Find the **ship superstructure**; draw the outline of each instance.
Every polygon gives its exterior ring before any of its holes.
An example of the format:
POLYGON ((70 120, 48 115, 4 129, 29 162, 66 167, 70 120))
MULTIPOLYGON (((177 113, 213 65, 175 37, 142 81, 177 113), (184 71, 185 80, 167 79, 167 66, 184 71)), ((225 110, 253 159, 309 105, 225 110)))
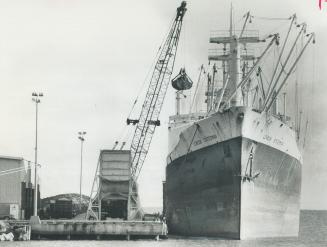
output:
MULTIPOLYGON (((205 95, 206 111, 184 114, 180 112, 180 96, 186 88, 178 88, 177 94, 176 115, 169 118, 169 151, 167 159, 166 178, 164 189, 164 209, 170 233, 195 236, 210 236, 242 239, 264 237, 297 236, 299 227, 302 157, 299 145, 298 130, 286 112, 285 92, 282 96, 284 87, 308 45, 314 40, 314 33, 306 33, 306 23, 297 24, 295 14, 289 18, 290 26, 283 41, 277 33, 263 37, 259 37, 259 32, 246 29, 246 25, 251 21, 251 14, 247 12, 242 29, 238 31, 234 30, 232 9, 230 19, 230 27, 228 32, 214 32, 209 41, 216 46, 214 50, 209 50, 210 72, 206 72, 207 82, 205 95), (278 46, 279 52, 275 63, 271 63, 270 69, 272 70, 268 85, 264 85, 262 77, 262 61, 272 48, 278 46), (285 97, 282 112, 276 102, 279 97, 285 97), (293 41, 289 45, 289 35, 293 30, 297 32, 293 41), (251 47, 261 46, 259 53, 252 52, 251 47), (296 45, 300 38, 304 44, 300 50, 296 45)), ((195 97, 200 93, 195 90, 195 97)))

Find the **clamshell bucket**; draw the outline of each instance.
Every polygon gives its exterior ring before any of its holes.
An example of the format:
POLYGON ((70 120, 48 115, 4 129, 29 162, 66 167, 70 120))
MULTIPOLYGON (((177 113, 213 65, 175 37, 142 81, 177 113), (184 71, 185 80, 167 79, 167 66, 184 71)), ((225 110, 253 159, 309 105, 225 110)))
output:
POLYGON ((182 68, 177 76, 173 79, 172 80, 172 84, 173 88, 179 91, 183 90, 187 90, 191 88, 193 84, 192 80, 190 78, 186 73, 184 68, 182 68))

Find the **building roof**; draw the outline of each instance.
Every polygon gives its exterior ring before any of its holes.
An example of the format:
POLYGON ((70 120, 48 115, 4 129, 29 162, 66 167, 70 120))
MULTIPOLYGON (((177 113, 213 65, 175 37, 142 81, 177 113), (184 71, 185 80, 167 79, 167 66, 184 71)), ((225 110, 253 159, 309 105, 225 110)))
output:
POLYGON ((4 159, 17 160, 23 160, 23 158, 22 157, 18 157, 8 156, 0 155, 0 159, 4 159))

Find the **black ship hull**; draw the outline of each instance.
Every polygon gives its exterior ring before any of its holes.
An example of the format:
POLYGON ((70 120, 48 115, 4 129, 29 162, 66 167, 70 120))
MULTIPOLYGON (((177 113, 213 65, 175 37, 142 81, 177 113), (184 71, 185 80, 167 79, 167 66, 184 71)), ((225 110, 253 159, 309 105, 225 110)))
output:
POLYGON ((266 237, 297 236, 299 227, 300 194, 301 186, 301 161, 290 155, 269 145, 263 144, 244 137, 238 136, 187 153, 171 161, 166 168, 165 200, 164 205, 169 232, 173 234, 193 236, 206 236, 239 239, 259 238, 266 237))

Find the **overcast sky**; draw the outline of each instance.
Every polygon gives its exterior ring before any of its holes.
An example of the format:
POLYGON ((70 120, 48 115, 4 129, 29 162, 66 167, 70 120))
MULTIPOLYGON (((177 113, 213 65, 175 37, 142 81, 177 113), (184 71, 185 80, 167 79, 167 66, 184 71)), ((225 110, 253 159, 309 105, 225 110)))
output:
MULTIPOLYGON (((30 160, 34 160, 35 109, 30 97, 33 91, 40 91, 44 93, 39 111, 39 162, 43 165, 40 172, 42 197, 63 193, 79 192, 80 144, 76 133, 81 130, 87 131, 85 146, 84 162, 83 192, 89 196, 100 149, 110 149, 125 125, 125 121, 134 100, 148 72, 158 48, 175 14, 175 10, 181 1, 169 0, 154 1, 148 0, 131 1, 95 0, 90 1, 67 0, 20 0, 1 0, 0 5, 0 87, 2 93, 0 99, 1 124, 0 133, 0 151, 1 155, 21 156, 30 160)), ((325 160, 327 132, 325 127, 327 119, 327 86, 324 80, 327 76, 327 3, 322 3, 322 11, 318 7, 318 0, 277 0, 273 1, 251 0, 232 1, 235 9, 235 20, 239 22, 249 9, 254 16, 287 17, 296 12, 300 20, 307 22, 309 29, 317 33, 316 47, 309 52, 315 51, 315 63, 316 71, 314 86, 314 99, 305 103, 313 105, 303 171, 302 200, 302 208, 327 208, 327 197, 324 189, 327 183, 327 169, 325 160)), ((230 1, 216 0, 189 0, 176 67, 176 73, 184 64, 195 81, 200 64, 206 63, 209 33, 212 29, 227 29, 228 25, 230 1)), ((167 152, 167 126, 168 116, 174 114, 174 94, 170 87, 160 118, 163 124, 156 132, 150 151, 139 180, 141 201, 144 206, 162 206, 162 183, 164 179, 165 159, 167 152)))

